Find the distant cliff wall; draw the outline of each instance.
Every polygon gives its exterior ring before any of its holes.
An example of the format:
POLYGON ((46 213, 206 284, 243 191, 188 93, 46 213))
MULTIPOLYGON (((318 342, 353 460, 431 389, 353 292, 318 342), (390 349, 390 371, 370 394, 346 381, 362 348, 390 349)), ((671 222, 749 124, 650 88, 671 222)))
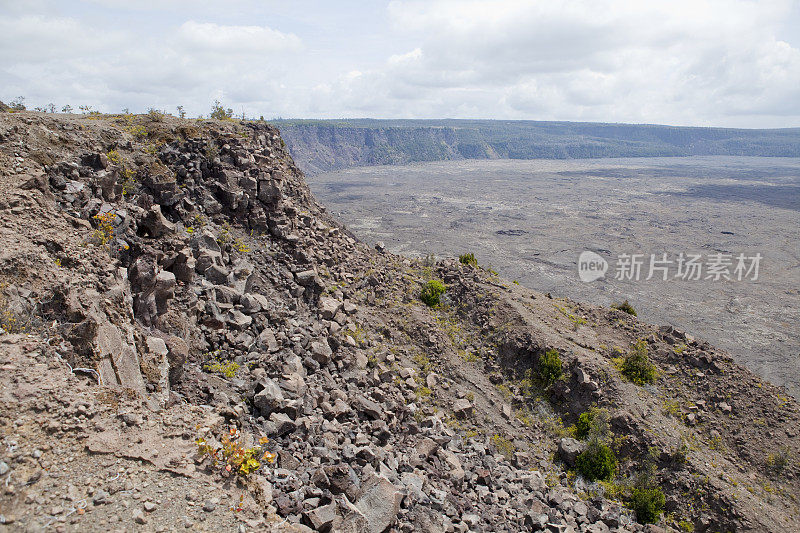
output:
POLYGON ((756 130, 592 123, 454 120, 279 120, 273 122, 280 130, 295 161, 309 174, 358 166, 403 164, 427 161, 504 158, 513 159, 549 159, 710 155, 730 155, 800 157, 800 129, 756 130))

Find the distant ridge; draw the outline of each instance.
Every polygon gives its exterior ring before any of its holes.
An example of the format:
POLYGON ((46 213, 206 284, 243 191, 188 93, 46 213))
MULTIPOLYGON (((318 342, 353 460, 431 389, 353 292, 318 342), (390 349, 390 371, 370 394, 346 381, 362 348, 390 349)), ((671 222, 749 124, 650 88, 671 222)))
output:
POLYGON ((470 159, 550 159, 719 155, 786 157, 800 157, 800 128, 772 129, 746 129, 670 126, 643 124, 448 119, 438 120, 338 119, 334 120, 272 120, 280 130, 295 161, 309 174, 358 166, 403 164, 415 162, 470 159))

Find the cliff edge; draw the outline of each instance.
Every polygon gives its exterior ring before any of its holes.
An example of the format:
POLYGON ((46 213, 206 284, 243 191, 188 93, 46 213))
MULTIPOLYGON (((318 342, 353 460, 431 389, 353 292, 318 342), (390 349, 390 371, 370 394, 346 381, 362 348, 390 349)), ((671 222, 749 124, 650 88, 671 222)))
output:
POLYGON ((0 527, 13 531, 163 531, 186 528, 213 531, 663 531, 792 531, 798 524, 800 412, 794 399, 735 364, 728 355, 682 331, 645 324, 625 312, 550 297, 506 281, 471 260, 416 261, 366 247, 316 203, 274 126, 255 122, 182 120, 163 115, 65 116, 0 112, 0 383, 0 482, 0 527))

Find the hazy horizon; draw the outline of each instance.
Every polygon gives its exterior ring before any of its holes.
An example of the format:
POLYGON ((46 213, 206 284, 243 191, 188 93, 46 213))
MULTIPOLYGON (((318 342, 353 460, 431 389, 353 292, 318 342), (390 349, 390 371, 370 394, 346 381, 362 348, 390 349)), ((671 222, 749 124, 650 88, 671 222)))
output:
POLYGON ((322 118, 318 117, 282 117, 264 118, 268 122, 318 121, 322 122, 355 121, 430 122, 446 122, 450 121, 471 122, 483 121, 488 122, 511 122, 584 124, 603 125, 650 126, 663 127, 711 129, 760 130, 800 130, 800 125, 796 126, 763 128, 753 127, 731 127, 714 125, 700 126, 686 124, 641 122, 619 122, 604 120, 567 120, 507 119, 474 117, 466 118, 444 117, 410 118, 392 117, 351 117, 322 118))

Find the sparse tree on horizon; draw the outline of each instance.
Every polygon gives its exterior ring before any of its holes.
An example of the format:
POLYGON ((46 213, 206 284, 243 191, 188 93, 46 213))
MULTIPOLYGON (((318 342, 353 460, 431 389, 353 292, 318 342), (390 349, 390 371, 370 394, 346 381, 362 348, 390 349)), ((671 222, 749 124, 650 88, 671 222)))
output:
POLYGON ((23 96, 18 96, 18 97, 11 101, 9 105, 12 109, 18 111, 22 111, 26 110, 26 108, 24 104, 25 97, 23 96))
POLYGON ((210 119, 223 120, 230 120, 233 116, 233 111, 231 108, 225 109, 219 100, 215 100, 210 115, 210 119))

